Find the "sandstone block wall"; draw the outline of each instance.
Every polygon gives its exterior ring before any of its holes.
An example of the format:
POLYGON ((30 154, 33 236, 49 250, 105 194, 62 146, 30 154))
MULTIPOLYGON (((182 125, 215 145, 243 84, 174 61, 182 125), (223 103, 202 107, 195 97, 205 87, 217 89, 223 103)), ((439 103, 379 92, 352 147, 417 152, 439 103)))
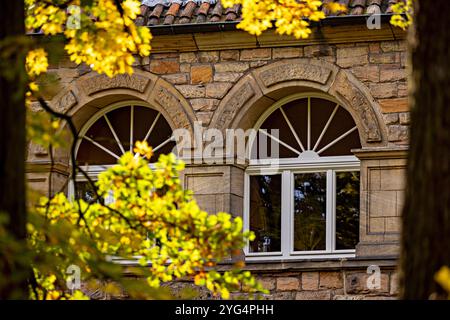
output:
MULTIPOLYGON (((303 72, 302 65, 290 70, 290 61, 305 59, 315 65, 327 64, 332 66, 331 74, 336 77, 336 70, 343 70, 356 79, 358 90, 367 93, 371 100, 366 104, 375 106, 375 110, 360 110, 366 116, 364 126, 368 128, 367 139, 376 141, 372 149, 355 153, 361 159, 361 206, 360 243, 357 248, 358 259, 368 258, 362 266, 326 268, 327 262, 317 262, 314 268, 304 269, 300 268, 307 262, 298 261, 297 265, 300 269, 275 271, 262 269, 255 270, 270 293, 266 298, 281 299, 350 299, 393 298, 397 293, 397 277, 394 258, 398 252, 398 242, 400 227, 400 212, 403 199, 406 150, 409 137, 409 108, 407 96, 407 59, 405 42, 401 40, 318 45, 299 45, 287 47, 156 53, 135 63, 138 71, 133 77, 121 76, 111 80, 100 76, 93 76, 77 87, 78 80, 90 75, 90 69, 83 65, 77 66, 66 58, 50 66, 50 71, 59 81, 59 85, 51 89, 56 98, 50 94, 46 97, 60 111, 71 113, 77 107, 77 126, 82 126, 96 110, 118 99, 150 99, 149 103, 156 103, 165 111, 170 123, 177 127, 190 127, 195 120, 201 121, 204 127, 220 124, 227 125, 228 118, 219 118, 219 104, 223 107, 220 111, 227 116, 234 115, 242 104, 239 100, 252 101, 252 97, 245 96, 255 85, 281 87, 277 80, 277 73, 257 69, 278 62, 286 67, 285 73, 303 72), (371 291, 366 286, 367 275, 366 267, 373 262, 375 256, 383 266, 380 290, 371 291), (254 73, 261 83, 250 82, 243 89, 236 88, 237 82, 254 73), (381 119, 382 133, 371 127, 370 119, 381 119), (106 93, 110 88, 118 90, 116 96, 110 99, 106 93), (85 104, 80 92, 93 98, 85 104)), ((243 184, 244 168, 224 165, 195 165, 187 168, 183 174, 185 187, 194 190, 198 201, 202 207, 210 212, 227 211, 240 216, 243 210, 243 184)), ((55 185, 64 187, 69 171, 67 156, 57 157, 62 164, 56 167, 49 167, 49 153, 45 149, 30 146, 28 155, 29 167, 29 179, 36 188, 47 193, 49 179, 53 179, 55 185)), ((304 74, 313 75, 314 89, 325 85, 333 94, 348 94, 355 106, 366 101, 348 88, 336 88, 347 80, 341 74, 329 83, 313 68, 304 74)), ((278 97, 274 94, 259 106, 268 106, 278 97)), ((249 107, 245 112, 249 114, 262 111, 249 107)), ((252 117, 243 118, 242 122, 247 121, 251 126, 252 117)), ((42 112, 36 107, 34 112, 42 112)))

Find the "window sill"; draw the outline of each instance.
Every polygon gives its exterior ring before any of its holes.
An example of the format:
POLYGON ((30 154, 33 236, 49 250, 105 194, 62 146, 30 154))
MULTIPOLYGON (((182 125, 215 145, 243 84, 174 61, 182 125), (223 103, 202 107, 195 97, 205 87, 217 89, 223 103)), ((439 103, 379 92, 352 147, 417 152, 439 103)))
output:
POLYGON ((321 260, 328 260, 332 259, 337 260, 347 259, 351 259, 356 257, 355 250, 349 252, 323 253, 297 254, 293 253, 289 256, 275 255, 260 255, 256 254, 250 255, 246 255, 245 260, 247 262, 273 262, 296 261, 321 260))

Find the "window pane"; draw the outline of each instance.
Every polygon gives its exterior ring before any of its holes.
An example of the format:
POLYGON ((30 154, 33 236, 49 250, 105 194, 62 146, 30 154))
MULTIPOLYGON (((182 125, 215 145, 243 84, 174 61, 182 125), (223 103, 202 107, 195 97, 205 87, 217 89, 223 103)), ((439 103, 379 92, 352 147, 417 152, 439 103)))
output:
POLYGON ((250 176, 250 230, 254 232, 256 236, 254 241, 250 242, 250 252, 268 252, 281 251, 281 175, 263 175, 261 176, 250 176))
MULTIPOLYGON (((77 155, 77 164, 82 165, 114 164, 117 163, 117 159, 93 144, 89 141, 82 139, 77 155)), ((118 156, 122 154, 107 124, 106 120, 102 117, 95 122, 89 129, 85 135, 98 143, 118 156)))
MULTIPOLYGON (((125 151, 130 150, 130 140, 131 110, 131 106, 125 106, 107 112, 106 115, 117 137, 125 151)), ((90 165, 113 164, 117 163, 117 159, 84 138, 81 142, 77 155, 77 163, 80 165, 90 165)), ((102 116, 88 129, 86 136, 95 141, 113 153, 117 156, 121 156, 122 152, 104 116, 102 116)), ((133 137, 133 143, 143 140, 158 114, 156 110, 142 106, 134 106, 133 137)), ((172 130, 170 126, 163 116, 160 116, 147 139, 148 143, 154 148, 158 147, 172 135, 172 130)), ((171 141, 160 147, 154 154, 149 162, 156 162, 161 154, 166 154, 171 153, 176 143, 171 141)))
POLYGON ((336 250, 350 249, 354 249, 359 240, 359 206, 360 196, 359 191, 360 187, 359 172, 336 172, 336 250))
MULTIPOLYGON (((339 107, 330 125, 326 131, 322 139, 316 150, 320 150, 355 126, 353 119, 349 112, 342 107, 339 107)), ((337 156, 352 155, 351 149, 356 149, 361 147, 358 131, 357 129, 321 153, 320 156, 337 156)), ((314 99, 315 104, 318 99, 314 99)), ((316 124, 312 123, 312 127, 316 124)), ((311 116, 314 117, 314 112, 311 116)))
MULTIPOLYGON (((77 192, 75 196, 76 199, 81 199, 87 202, 88 203, 94 203, 95 201, 95 193, 90 183, 86 181, 87 182, 77 182, 76 187, 77 185, 77 192)), ((104 199, 102 198, 98 200, 103 204, 104 203, 104 199)))
POLYGON ((294 174, 294 250, 299 251, 326 250, 326 172, 318 173, 294 174))

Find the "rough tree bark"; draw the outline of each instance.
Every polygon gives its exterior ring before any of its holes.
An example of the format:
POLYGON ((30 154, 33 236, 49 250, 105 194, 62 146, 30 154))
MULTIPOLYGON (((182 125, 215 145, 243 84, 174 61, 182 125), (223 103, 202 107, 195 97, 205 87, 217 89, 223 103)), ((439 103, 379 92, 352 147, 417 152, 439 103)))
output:
MULTIPOLYGON (((25 75, 24 66, 24 52, 16 49, 10 60, 8 59, 7 63, 11 69, 1 70, 0 75, 0 206, 0 212, 9 218, 8 228, 16 239, 23 240, 26 235, 25 163, 25 99, 24 90, 26 85, 23 80, 25 75)), ((27 268, 11 261, 6 261, 4 253, 0 251, 0 267, 1 277, 5 280, 10 280, 9 284, 0 289, 0 298, 6 299, 15 298, 27 298, 27 284, 26 280, 27 268)), ((24 2, 16 1, 3 1, 0 12, 0 40, 4 46, 7 39, 24 37, 24 2)), ((6 61, 2 61, 3 66, 6 61)))
POLYGON ((411 137, 405 205, 403 213, 402 247, 401 258, 401 287, 402 297, 406 299, 427 299, 435 292, 439 297, 440 287, 434 280, 435 273, 444 265, 450 266, 450 45, 450 2, 445 0, 416 0, 415 5, 415 17, 411 47, 412 76, 411 105, 411 137))

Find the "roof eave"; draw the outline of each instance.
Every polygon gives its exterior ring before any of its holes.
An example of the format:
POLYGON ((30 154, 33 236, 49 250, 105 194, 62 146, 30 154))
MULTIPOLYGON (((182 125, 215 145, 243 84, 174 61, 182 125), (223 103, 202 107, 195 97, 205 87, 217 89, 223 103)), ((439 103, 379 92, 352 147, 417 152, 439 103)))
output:
MULTIPOLYGON (((179 24, 157 25, 149 26, 150 29, 153 35, 166 35, 177 34, 196 33, 213 32, 232 31, 237 30, 237 26, 240 21, 222 21, 220 22, 190 23, 179 24)), ((318 22, 311 22, 312 27, 331 26, 367 24, 368 19, 373 15, 354 15, 332 16, 326 18, 318 22)), ((380 20, 381 23, 385 23, 390 21, 392 14, 379 14, 380 20)))

